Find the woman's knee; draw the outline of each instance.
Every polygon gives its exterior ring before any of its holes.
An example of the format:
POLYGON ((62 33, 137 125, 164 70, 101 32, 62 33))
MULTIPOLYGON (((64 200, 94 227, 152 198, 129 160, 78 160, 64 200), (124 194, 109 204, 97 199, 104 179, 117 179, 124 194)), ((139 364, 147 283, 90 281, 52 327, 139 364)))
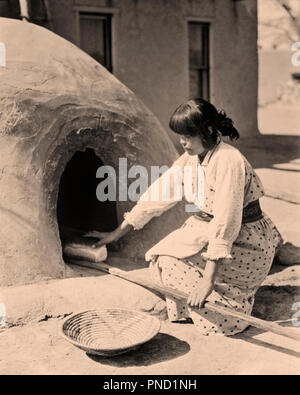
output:
POLYGON ((178 262, 178 259, 173 257, 164 255, 160 255, 159 257, 158 255, 157 261, 158 267, 162 270, 167 269, 165 268, 171 269, 169 268, 174 268, 178 262))

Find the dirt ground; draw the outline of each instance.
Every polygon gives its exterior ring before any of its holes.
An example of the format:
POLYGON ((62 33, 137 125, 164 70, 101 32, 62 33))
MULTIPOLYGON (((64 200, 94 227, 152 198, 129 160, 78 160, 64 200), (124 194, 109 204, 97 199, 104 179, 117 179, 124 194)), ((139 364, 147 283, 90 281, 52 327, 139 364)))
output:
MULTIPOLYGON (((131 374, 144 375, 158 374, 162 375, 209 374, 227 375, 256 374, 283 374, 287 375, 300 373, 300 343, 275 334, 250 327, 243 333, 233 337, 215 336, 207 337, 199 335, 192 323, 172 323, 162 320, 160 333, 153 339, 136 350, 129 353, 111 358, 90 356, 65 340, 61 335, 61 327, 64 317, 57 317, 10 328, 0 333, 0 371, 2 375, 14 374, 29 375, 33 374, 102 375, 127 375, 131 374)), ((276 264, 272 269, 264 284, 257 293, 253 315, 257 317, 277 322, 281 325, 292 327, 290 320, 294 313, 292 309, 293 305, 300 300, 300 265, 287 267, 276 264)))
POLYGON ((259 330, 251 327, 242 334, 232 337, 215 336, 209 337, 199 336, 192 324, 187 324, 163 322, 160 333, 151 341, 130 353, 111 358, 89 356, 84 352, 70 344, 60 336, 61 319, 52 319, 47 321, 14 328, 0 334, 0 373, 5 374, 60 374, 125 375, 176 374, 180 375, 189 374, 233 374, 237 375, 246 374, 300 374, 300 343, 271 333, 263 333, 259 330))

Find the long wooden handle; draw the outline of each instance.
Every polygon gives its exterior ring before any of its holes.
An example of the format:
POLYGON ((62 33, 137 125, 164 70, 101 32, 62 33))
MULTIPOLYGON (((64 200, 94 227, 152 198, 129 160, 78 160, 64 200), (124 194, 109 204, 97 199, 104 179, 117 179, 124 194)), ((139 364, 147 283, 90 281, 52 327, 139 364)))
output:
MULTIPOLYGON (((102 271, 129 281, 147 288, 147 289, 156 291, 164 295, 173 297, 180 300, 187 300, 188 296, 185 292, 156 284, 129 272, 127 272, 104 263, 98 263, 75 260, 69 260, 70 263, 77 265, 102 271)), ((300 333, 295 329, 283 327, 273 322, 266 321, 237 311, 207 302, 205 306, 208 310, 225 315, 229 315, 231 316, 247 322, 255 327, 281 335, 295 340, 300 341, 300 333)))

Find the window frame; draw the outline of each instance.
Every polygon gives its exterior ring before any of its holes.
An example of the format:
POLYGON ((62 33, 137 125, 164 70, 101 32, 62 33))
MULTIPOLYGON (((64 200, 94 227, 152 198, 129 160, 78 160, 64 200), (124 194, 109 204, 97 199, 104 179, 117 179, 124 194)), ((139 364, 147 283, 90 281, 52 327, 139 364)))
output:
POLYGON ((213 72, 212 74, 213 66, 213 55, 212 57, 213 49, 213 36, 214 30, 213 28, 214 18, 204 18, 186 17, 186 30, 187 52, 187 85, 188 97, 191 97, 190 86, 190 71, 192 70, 207 71, 207 92, 208 94, 206 98, 208 100, 212 100, 213 94, 213 72), (190 24, 195 24, 207 26, 208 37, 206 43, 205 55, 207 64, 204 66, 192 66, 190 63, 190 55, 189 51, 190 47, 189 28, 190 24))
POLYGON ((115 47, 115 17, 119 14, 120 10, 116 8, 97 7, 83 6, 73 6, 73 12, 75 13, 76 25, 76 45, 81 49, 80 40, 80 18, 81 14, 84 14, 94 16, 110 17, 109 48, 106 48, 106 57, 109 50, 109 67, 107 68, 112 74, 114 69, 115 47))

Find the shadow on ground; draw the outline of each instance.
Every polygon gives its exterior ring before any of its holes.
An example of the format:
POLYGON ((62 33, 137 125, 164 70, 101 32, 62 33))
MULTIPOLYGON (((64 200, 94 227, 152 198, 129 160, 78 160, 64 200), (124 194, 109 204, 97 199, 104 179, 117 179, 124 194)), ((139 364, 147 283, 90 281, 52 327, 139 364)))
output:
MULTIPOLYGON (((264 135, 258 134, 256 138, 251 138, 251 140, 246 139, 238 141, 236 145, 249 161, 255 168, 275 168, 274 165, 282 163, 285 164, 289 162, 295 161, 300 158, 300 136, 288 135, 264 135)), ((294 171, 285 167, 284 170, 294 171)))
MULTIPOLYGON (((255 297, 255 302, 252 315, 258 318, 268 321, 276 321, 280 326, 289 327, 293 327, 291 320, 292 317, 295 312, 292 308, 295 303, 299 302, 300 294, 300 286, 272 286, 262 286, 258 291, 255 297)), ((295 351, 257 338, 257 336, 266 332, 263 330, 251 326, 242 333, 234 336, 233 338, 243 340, 250 343, 295 357, 300 358, 300 352, 295 351)))
POLYGON ((279 346, 273 343, 259 339, 258 340, 257 336, 262 334, 265 332, 262 330, 257 328, 251 327, 250 327, 242 333, 234 336, 233 339, 238 340, 242 340, 254 345, 262 347, 271 350, 286 354, 286 355, 298 358, 300 358, 300 352, 295 351, 290 348, 279 346))
MULTIPOLYGON (((269 275, 273 275, 274 274, 284 272, 289 266, 291 269, 291 270, 296 272, 296 270, 300 265, 299 263, 295 264, 295 263, 289 265, 282 263, 278 256, 276 255, 274 258, 272 266, 270 270, 269 275)), ((292 246, 295 248, 296 252, 297 250, 300 251, 300 248, 300 247, 292 246)), ((300 252, 299 252, 298 256, 300 261, 300 252)))
POLYGON ((135 350, 125 354, 113 357, 114 358, 107 357, 95 356, 87 354, 89 358, 98 363, 118 367, 147 366, 177 358, 189 352, 190 351, 190 347, 188 343, 177 338, 160 332, 155 338, 135 350))

